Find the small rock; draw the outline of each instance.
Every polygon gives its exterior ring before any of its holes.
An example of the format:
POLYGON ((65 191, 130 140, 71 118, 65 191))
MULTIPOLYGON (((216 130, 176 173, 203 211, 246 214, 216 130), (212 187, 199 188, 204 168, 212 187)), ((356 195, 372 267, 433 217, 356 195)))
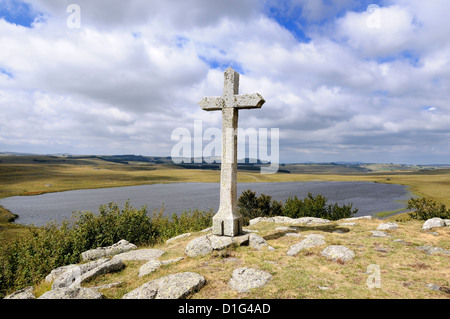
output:
POLYGON ((436 253, 440 253, 450 255, 450 251, 444 249, 440 247, 424 246, 420 246, 422 247, 417 247, 418 250, 422 250, 426 252, 427 254, 431 255, 436 253))
POLYGON ((74 287, 67 287, 63 288, 52 289, 42 295, 37 299, 104 299, 104 295, 96 290, 90 288, 74 287))
POLYGON ((391 236, 385 233, 386 232, 378 231, 371 231, 372 235, 371 237, 391 237, 391 236))
POLYGON ((249 246, 253 248, 259 250, 264 247, 269 246, 266 240, 260 236, 254 233, 251 233, 249 236, 249 246))
POLYGON ((190 272, 181 273, 173 274, 148 282, 124 295, 122 299, 178 299, 185 298, 202 288, 207 283, 204 277, 196 273, 190 272))
POLYGON ((287 252, 288 257, 289 256, 295 256, 302 250, 322 245, 326 244, 325 243, 325 242, 322 238, 318 237, 310 236, 305 239, 299 243, 296 244, 291 246, 287 252))
POLYGON ((344 223, 340 223, 337 225, 342 226, 356 226, 357 224, 353 222, 346 222, 344 223))
POLYGON ((389 223, 384 223, 380 224, 377 228, 377 230, 394 230, 398 228, 398 226, 397 224, 392 222, 387 222, 389 223))
POLYGON ((423 230, 429 230, 436 227, 444 227, 446 226, 446 222, 443 219, 439 218, 433 218, 431 219, 427 219, 429 220, 425 221, 422 227, 423 230))
POLYGON ((274 229, 277 231, 281 231, 286 232, 293 231, 297 231, 297 228, 291 227, 281 226, 283 227, 278 227, 274 229))
POLYGON ((189 256, 190 257, 203 256, 208 254, 212 252, 213 251, 210 240, 209 241, 208 235, 200 237, 194 239, 190 242, 188 244, 185 249, 185 254, 189 256))
POLYGON ((247 292, 254 288, 262 287, 270 280, 272 276, 268 273, 264 271, 246 267, 242 267, 234 270, 232 274, 232 277, 228 283, 231 288, 236 291, 241 292, 247 292))
POLYGON ((5 297, 4 299, 36 299, 35 295, 34 294, 34 288, 31 286, 30 286, 17 291, 5 297))
POLYGON ((105 247, 101 247, 83 252, 81 255, 83 261, 94 260, 100 258, 112 256, 121 253, 136 249, 138 249, 136 245, 132 244, 125 240, 121 240, 115 244, 111 246, 105 247))
POLYGON ((303 235, 296 233, 285 233, 284 237, 285 236, 290 237, 304 237, 303 235))
POLYGON ((322 252, 322 256, 334 261, 340 261, 344 262, 352 260, 355 256, 355 253, 347 247, 339 245, 333 245, 326 247, 322 252))
POLYGON ((163 255, 165 251, 157 249, 137 249, 139 250, 135 250, 118 254, 113 257, 113 259, 118 259, 123 261, 132 260, 147 260, 156 259, 163 255))
POLYGON ((441 287, 435 284, 426 284, 425 286, 430 289, 436 291, 440 291, 441 289, 441 287))
POLYGON ((160 268, 162 264, 161 263, 160 261, 154 259, 149 261, 140 267, 138 275, 140 277, 147 275, 155 271, 160 268))
POLYGON ((108 284, 98 286, 90 287, 90 288, 95 290, 108 289, 119 287, 122 285, 123 285, 124 281, 117 281, 119 282, 115 282, 108 284))
POLYGON ((231 237, 225 236, 210 235, 208 238, 210 242, 211 248, 214 250, 222 250, 233 245, 234 243, 231 237))
POLYGON ((364 216, 354 217, 342 219, 342 221, 350 222, 352 221, 364 219, 371 220, 373 219, 373 216, 369 215, 364 216))

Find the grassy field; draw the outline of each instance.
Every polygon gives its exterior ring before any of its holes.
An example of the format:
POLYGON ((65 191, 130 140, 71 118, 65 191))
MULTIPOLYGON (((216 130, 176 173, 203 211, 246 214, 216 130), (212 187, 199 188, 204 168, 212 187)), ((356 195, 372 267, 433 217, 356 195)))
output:
MULTIPOLYGON (((357 220, 355 226, 338 226, 339 222, 316 226, 295 226, 298 235, 319 234, 324 236, 326 245, 302 251, 295 257, 285 255, 290 246, 301 241, 298 237, 284 236, 284 232, 274 229, 280 226, 293 226, 286 224, 277 224, 262 222, 248 227, 264 237, 275 250, 270 252, 265 248, 257 250, 247 246, 243 246, 213 253, 203 257, 187 257, 184 252, 186 246, 191 240, 204 234, 194 232, 191 236, 166 244, 160 244, 152 247, 166 252, 159 260, 166 260, 184 257, 180 262, 164 266, 155 272, 143 277, 138 277, 139 268, 146 261, 126 261, 126 268, 121 272, 98 277, 82 286, 90 287, 121 282, 116 288, 100 290, 108 298, 115 299, 147 282, 173 273, 189 271, 199 273, 205 277, 207 285, 191 297, 195 299, 233 299, 237 298, 290 299, 302 298, 309 299, 365 299, 369 298, 390 299, 429 299, 448 298, 450 294, 450 270, 448 266, 448 256, 441 254, 428 255, 417 247, 427 245, 450 249, 450 228, 432 229, 439 234, 437 236, 421 230, 422 222, 414 220, 400 222, 397 230, 387 232, 393 237, 385 238, 371 237, 371 230, 375 230, 382 221, 374 220, 357 220), (241 267, 251 267, 269 272, 273 277, 264 287, 255 289, 248 293, 239 293, 229 289, 228 282, 234 269, 241 267), (344 245, 355 252, 356 258, 349 262, 332 262, 321 256, 321 252, 327 245, 344 245), (381 271, 381 287, 371 289, 366 285, 371 272, 367 270, 369 265, 378 265, 381 271), (433 291, 426 286, 434 284, 443 287, 445 291, 433 291), (343 233, 335 233, 336 230, 346 231, 343 233)), ((51 289, 51 285, 43 281, 35 289, 37 296, 51 289)))
MULTIPOLYGON (((220 172, 216 170, 186 169, 165 163, 161 164, 135 161, 124 163, 113 162, 95 156, 74 158, 59 156, 0 156, 0 198, 21 195, 35 195, 44 193, 80 189, 126 186, 159 183, 190 182, 209 182, 218 183, 220 179, 220 172)), ((366 181, 406 185, 412 193, 418 196, 425 196, 450 206, 450 169, 431 169, 423 170, 419 167, 409 167, 386 164, 375 164, 362 166, 327 164, 291 164, 279 166, 282 170, 291 172, 268 175, 262 174, 255 170, 249 171, 242 170, 238 171, 238 182, 277 182, 300 181, 366 181)), ((12 216, 2 208, 0 212, 0 232, 8 238, 20 232, 20 227, 6 222, 12 216)), ((393 212, 383 212, 385 216, 393 212)))

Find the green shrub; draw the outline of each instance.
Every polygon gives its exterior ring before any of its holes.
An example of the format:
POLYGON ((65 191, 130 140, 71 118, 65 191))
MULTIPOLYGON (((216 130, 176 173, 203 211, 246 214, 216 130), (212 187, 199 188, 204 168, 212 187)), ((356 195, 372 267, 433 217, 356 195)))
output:
POLYGON ((244 220, 244 224, 248 225, 249 220, 258 217, 267 217, 280 215, 282 210, 282 205, 279 201, 272 200, 271 196, 269 196, 262 194, 257 198, 256 193, 250 190, 245 190, 241 195, 238 200, 238 209, 244 220))
POLYGON ((407 208, 416 210, 408 214, 412 219, 425 220, 432 218, 437 217, 444 219, 450 219, 450 209, 446 209, 445 204, 439 203, 433 200, 425 198, 421 198, 417 199, 412 198, 408 201, 407 208))
POLYGON ((283 216, 294 218, 307 217, 315 217, 333 220, 338 220, 344 218, 349 218, 357 213, 358 209, 352 210, 353 203, 340 206, 336 203, 327 205, 328 199, 321 195, 314 196, 309 192, 308 195, 302 200, 296 196, 288 198, 285 202, 283 209, 283 216))
POLYGON ((12 291, 35 284, 44 278, 53 269, 61 266, 80 262, 81 253, 93 248, 111 245, 120 240, 124 239, 137 245, 152 245, 184 232, 201 230, 212 225, 212 211, 206 212, 197 210, 184 212, 179 216, 174 214, 171 221, 167 216, 163 216, 163 208, 152 216, 148 216, 146 206, 136 210, 127 202, 122 210, 114 203, 100 206, 98 215, 90 212, 75 212, 70 221, 64 221, 59 225, 55 223, 49 223, 43 227, 29 227, 30 234, 7 244, 0 245, 0 298, 12 291))

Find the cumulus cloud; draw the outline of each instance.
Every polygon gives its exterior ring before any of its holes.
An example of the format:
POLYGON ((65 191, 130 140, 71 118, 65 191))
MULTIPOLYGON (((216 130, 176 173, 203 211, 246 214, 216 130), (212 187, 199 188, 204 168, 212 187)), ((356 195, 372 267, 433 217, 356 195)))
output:
POLYGON ((267 101, 261 110, 241 111, 240 126, 244 128, 280 128, 280 160, 285 161, 359 161, 445 162, 450 152, 449 137, 450 40, 447 35, 450 6, 447 1, 390 0, 377 7, 380 25, 367 24, 373 12, 366 9, 370 2, 346 0, 330 1, 239 1, 215 2, 203 0, 189 1, 76 1, 81 10, 81 29, 67 28, 67 7, 73 1, 30 0, 18 1, 8 0, 10 13, 21 3, 35 19, 29 26, 9 15, 0 20, 0 69, 0 151, 21 151, 45 153, 107 154, 128 153, 169 156, 172 147, 171 132, 179 126, 193 131, 194 120, 202 120, 204 128, 221 126, 220 112, 203 112, 196 103, 203 97, 222 94, 223 70, 230 65, 241 72, 241 93, 259 92, 267 101))

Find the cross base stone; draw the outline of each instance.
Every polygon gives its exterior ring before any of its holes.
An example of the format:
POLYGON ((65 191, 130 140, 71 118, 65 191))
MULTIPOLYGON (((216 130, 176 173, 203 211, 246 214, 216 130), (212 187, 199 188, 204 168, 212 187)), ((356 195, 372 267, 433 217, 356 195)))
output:
POLYGON ((226 236, 233 237, 242 234, 242 227, 243 221, 241 217, 235 217, 237 216, 229 217, 216 216, 213 217, 212 234, 219 236, 226 236))

